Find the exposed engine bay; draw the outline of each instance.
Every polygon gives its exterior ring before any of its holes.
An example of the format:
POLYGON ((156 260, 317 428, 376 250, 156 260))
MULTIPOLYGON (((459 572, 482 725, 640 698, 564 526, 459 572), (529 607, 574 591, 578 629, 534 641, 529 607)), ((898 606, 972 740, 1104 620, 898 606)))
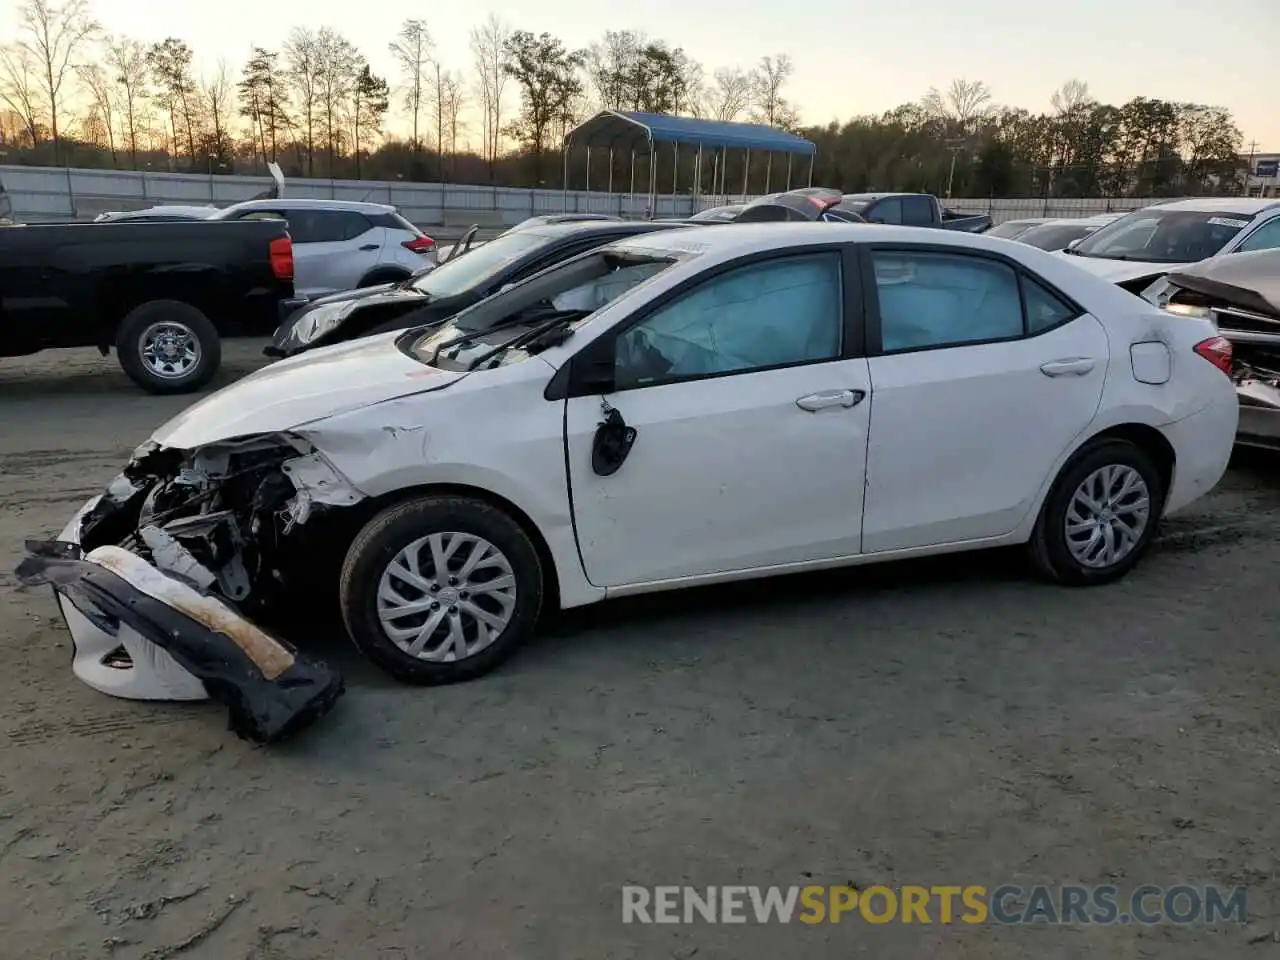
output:
POLYGON ((272 587, 286 582, 282 568, 287 538, 318 509, 355 504, 363 497, 303 441, 280 436, 252 439, 202 448, 192 453, 149 446, 141 448, 99 502, 80 519, 79 541, 86 551, 105 545, 118 545, 150 561, 159 569, 176 573, 236 604, 256 606, 268 600, 272 587))
POLYGON ((25 583, 50 585, 89 622, 103 649, 92 649, 92 664, 77 660, 77 675, 101 691, 136 699, 185 699, 181 670, 203 685, 206 695, 231 707, 231 727, 247 738, 265 743, 291 733, 327 711, 343 690, 342 678, 324 664, 309 661, 255 623, 293 584, 287 572, 306 574, 308 542, 297 533, 317 515, 364 500, 304 439, 274 434, 184 451, 144 444, 104 494, 86 506, 62 541, 32 542, 18 574, 25 583), (151 688, 144 682, 118 683, 116 677, 153 670, 151 688))

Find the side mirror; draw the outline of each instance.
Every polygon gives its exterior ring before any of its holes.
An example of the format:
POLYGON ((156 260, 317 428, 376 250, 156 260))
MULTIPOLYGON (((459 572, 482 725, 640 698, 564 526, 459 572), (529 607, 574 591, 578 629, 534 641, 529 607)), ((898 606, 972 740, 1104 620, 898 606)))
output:
POLYGON ((1069 243, 1065 249, 1072 250, 1079 246, 1084 238, 1078 238, 1069 242, 1069 243))

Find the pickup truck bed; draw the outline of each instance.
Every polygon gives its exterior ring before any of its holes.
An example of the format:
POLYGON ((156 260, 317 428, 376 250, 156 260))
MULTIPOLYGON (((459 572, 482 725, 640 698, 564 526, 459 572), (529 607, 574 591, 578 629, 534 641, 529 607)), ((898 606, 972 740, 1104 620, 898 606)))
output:
POLYGON ((95 346, 105 355, 115 345, 122 368, 140 386, 152 393, 183 393, 199 388, 213 376, 220 363, 220 337, 247 334, 270 334, 293 295, 292 242, 283 220, 250 220, 230 222, 181 222, 20 225, 0 227, 0 356, 20 356, 46 349, 95 346))

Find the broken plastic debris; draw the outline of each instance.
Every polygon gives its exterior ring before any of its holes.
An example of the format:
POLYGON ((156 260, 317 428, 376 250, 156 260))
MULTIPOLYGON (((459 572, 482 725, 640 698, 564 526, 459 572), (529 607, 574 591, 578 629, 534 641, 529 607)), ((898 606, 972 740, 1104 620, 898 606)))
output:
POLYGON ((311 724, 329 711, 345 690, 341 676, 323 663, 308 661, 243 617, 217 597, 204 593, 120 547, 104 546, 85 554, 74 544, 47 541, 27 543, 29 555, 15 571, 20 581, 28 585, 49 585, 86 616, 112 618, 169 653, 180 666, 202 682, 210 696, 229 707, 229 727, 241 737, 262 743, 276 742, 311 724))

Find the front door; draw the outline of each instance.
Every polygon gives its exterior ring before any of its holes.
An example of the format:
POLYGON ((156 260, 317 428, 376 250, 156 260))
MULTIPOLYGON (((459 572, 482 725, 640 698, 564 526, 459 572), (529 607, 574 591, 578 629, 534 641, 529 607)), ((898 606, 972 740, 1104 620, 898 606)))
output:
POLYGON ((872 553, 998 537, 1012 532, 1028 513, 1055 466, 1093 421, 1100 403, 1108 361, 1108 338, 1100 323, 1004 260, 979 255, 895 248, 870 251, 875 280, 870 313, 870 371, 875 400, 871 416, 863 549, 872 553))
POLYGON ((860 548, 867 425, 871 401, 867 365, 847 333, 842 253, 830 250, 760 261, 715 275, 610 336, 616 389, 606 399, 638 433, 628 457, 612 476, 597 476, 592 467, 592 442, 605 411, 600 396, 574 396, 567 401, 566 430, 573 509, 580 550, 590 582, 609 587, 857 555, 860 548))

